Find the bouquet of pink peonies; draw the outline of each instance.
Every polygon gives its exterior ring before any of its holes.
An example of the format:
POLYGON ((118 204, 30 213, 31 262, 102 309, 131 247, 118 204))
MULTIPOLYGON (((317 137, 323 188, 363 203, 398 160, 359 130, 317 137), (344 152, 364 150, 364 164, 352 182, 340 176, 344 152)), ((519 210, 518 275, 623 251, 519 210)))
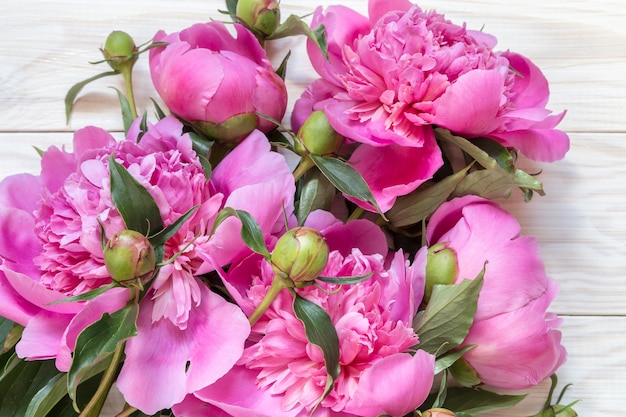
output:
POLYGON ((341 5, 317 9, 309 20, 292 15, 282 20, 278 0, 227 0, 224 22, 199 23, 175 33, 157 32, 150 43, 139 48, 126 32, 111 32, 101 52, 112 69, 75 85, 66 96, 67 115, 84 85, 102 76, 123 75, 127 89, 119 94, 126 135, 120 141, 101 128, 91 126, 75 131, 72 152, 54 147, 41 152, 41 173, 12 175, 0 182, 0 337, 5 343, 0 355, 0 408, 5 416, 98 416, 114 384, 126 402, 118 416, 353 417, 467 417, 514 406, 525 397, 520 392, 551 378, 553 385, 540 416, 575 417, 574 405, 552 400, 557 370, 566 360, 557 316, 547 311, 559 287, 546 273, 536 239, 521 234, 519 222, 494 201, 520 191, 527 201, 543 191, 540 180, 516 166, 519 154, 536 161, 551 162, 564 158, 570 144, 567 134, 555 128, 565 114, 548 111, 549 85, 538 67, 519 53, 497 51, 495 37, 451 22, 435 11, 426 11, 406 0, 369 0, 368 17, 341 5), (285 59, 274 69, 265 46, 287 36, 306 36, 308 57, 319 78, 309 85, 288 113, 287 87, 289 51, 271 50, 285 59), (152 116, 137 113, 132 86, 133 65, 147 55, 153 85, 161 98, 152 116))

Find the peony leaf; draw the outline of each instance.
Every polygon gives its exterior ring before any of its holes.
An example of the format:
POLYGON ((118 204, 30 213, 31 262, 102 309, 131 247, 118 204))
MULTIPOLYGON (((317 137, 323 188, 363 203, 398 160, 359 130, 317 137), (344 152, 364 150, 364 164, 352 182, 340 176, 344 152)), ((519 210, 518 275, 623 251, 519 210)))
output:
POLYGON ((79 384, 87 379, 94 367, 106 366, 119 344, 137 334, 136 323, 139 310, 138 304, 133 303, 111 314, 106 313, 97 321, 84 329, 78 336, 71 366, 68 374, 67 389, 74 403, 77 408, 77 388, 79 384))
POLYGON ((114 87, 112 87, 117 93, 120 103, 123 123, 124 133, 127 133, 130 127, 134 120, 129 102, 125 95, 118 89, 114 87))
POLYGON ((343 285, 349 285, 354 284, 365 281, 370 278, 373 274, 373 272, 365 275, 358 276, 332 277, 327 277, 319 276, 317 279, 323 282, 334 284, 343 285))
POLYGON ((419 223, 434 212, 442 203, 446 201, 458 185, 465 177, 473 164, 471 164, 455 174, 450 175, 426 188, 420 187, 414 192, 408 195, 399 197, 394 205, 386 214, 391 223, 396 227, 404 227, 419 223))
MULTIPOLYGON (((325 389, 323 394, 316 405, 319 405, 328 394, 332 391, 334 384, 340 373, 340 367, 339 362, 340 356, 339 341, 336 329, 327 312, 316 304, 300 296, 292 290, 294 296, 293 307, 295 315, 303 324, 305 328, 306 337, 309 342, 319 347, 322 351, 328 377, 325 389)), ((314 411, 310 413, 313 415, 314 411)))
POLYGON ((502 169, 496 170, 478 170, 467 175, 457 186, 452 194, 455 197, 472 194, 492 199, 496 197, 508 197, 512 188, 519 187, 524 194, 524 198, 528 201, 532 196, 533 191, 544 196, 543 186, 542 183, 528 173, 518 169, 511 173, 502 169))
POLYGON ((241 237, 245 244, 253 251, 264 256, 269 262, 270 254, 265 244, 263 233, 255 219, 248 213, 242 210, 236 210, 230 207, 224 207, 218 214, 214 223, 211 235, 215 232, 221 223, 230 217, 236 217, 242 222, 241 237))
POLYGON ((192 207, 179 217, 172 223, 158 232, 148 237, 148 238, 153 246, 157 246, 164 245, 168 239, 172 237, 192 215, 200 207, 197 205, 192 207))
POLYGON ((85 301, 90 300, 95 298, 101 294, 117 286, 117 282, 113 282, 111 283, 85 292, 75 296, 64 298, 59 299, 51 302, 46 305, 51 305, 70 302, 81 301, 85 301))
POLYGON ((476 347, 476 345, 471 345, 463 347, 462 349, 452 351, 445 354, 437 358, 435 364, 435 375, 449 368, 450 367, 467 352, 476 347))
POLYGON ((265 39, 270 40, 299 35, 305 35, 319 47, 326 60, 328 60, 327 42, 325 32, 325 27, 321 25, 314 29, 311 29, 309 25, 298 16, 294 15, 290 15, 271 35, 265 39))
POLYGON ((464 340, 468 333, 476 312, 478 299, 483 282, 484 268, 474 280, 463 280, 460 284, 444 285, 435 285, 429 302, 425 310, 417 314, 412 325, 421 340, 418 347, 432 354, 440 355, 458 346, 464 340))
POLYGON ((327 178, 318 170, 309 170, 305 175, 300 182, 300 196, 296 211, 296 215, 299 225, 302 225, 310 213, 317 209, 321 209, 330 211, 335 194, 335 189, 327 178))
POLYGON ((70 116, 72 108, 77 96, 84 87, 86 85, 94 81, 107 76, 117 75, 120 72, 116 71, 111 71, 107 72, 103 72, 73 85, 68 91, 65 98, 66 122, 69 123, 70 116))
POLYGON ((124 166, 116 162, 112 153, 109 162, 109 168, 111 179, 111 196, 116 208, 124 220, 127 229, 134 230, 146 236, 160 232, 163 228, 163 223, 158 206, 147 190, 128 172, 124 166))
POLYGON ((480 137, 481 138, 476 138, 471 141, 474 145, 486 152, 489 156, 497 162, 499 166, 508 172, 513 173, 515 170, 515 158, 507 148, 498 142, 492 139, 480 137))
POLYGON ((515 405, 525 398, 527 395, 503 395, 480 389, 460 387, 450 387, 445 401, 443 407, 452 410, 458 413, 465 413, 471 415, 477 415, 501 409, 509 408, 515 405))
POLYGON ((226 4, 228 12, 233 15, 236 15, 236 11, 238 0, 226 0, 226 4))
POLYGON ((385 218, 381 211, 368 186, 364 179, 356 170, 346 163, 334 157, 326 157, 310 154, 309 156, 324 175, 337 189, 343 193, 364 201, 369 203, 377 210, 379 214, 385 218))

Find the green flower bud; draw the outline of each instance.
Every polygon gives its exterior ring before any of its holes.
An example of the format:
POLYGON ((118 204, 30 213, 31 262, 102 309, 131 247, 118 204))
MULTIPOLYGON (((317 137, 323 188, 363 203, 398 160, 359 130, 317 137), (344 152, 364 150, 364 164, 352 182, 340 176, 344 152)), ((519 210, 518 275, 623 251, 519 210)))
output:
POLYGON ((132 67, 138 58, 137 53, 137 48, 132 37, 125 32, 121 31, 113 31, 107 38, 104 47, 102 51, 105 58, 113 70, 120 71, 125 67, 128 66, 132 67))
POLYGON ((111 237, 106 244, 104 251, 104 261, 106 268, 113 280, 124 286, 140 286, 146 283, 151 277, 156 267, 156 255, 153 247, 147 238, 140 233, 132 230, 122 230, 111 237))
POLYGON ((271 262, 276 272, 291 279, 294 283, 302 283, 315 280, 327 264, 329 255, 329 249, 325 239, 317 230, 307 227, 298 227, 288 230, 284 235, 279 238, 271 255, 271 262))
POLYGON ((237 4, 236 13, 237 17, 243 21, 252 28, 267 36, 271 35, 280 24, 280 12, 278 0, 239 0, 237 4))
POLYGON ((449 410, 441 408, 432 408, 421 413, 422 417, 456 417, 455 413, 449 410))
POLYGON ((434 285, 447 285, 455 282, 458 272, 458 267, 456 253, 453 249, 447 248, 445 243, 441 243, 433 246, 428 249, 426 268, 426 279, 424 301, 429 302, 434 285))
POLYGON ((330 154, 336 153, 341 145, 343 137, 334 130, 330 124, 324 112, 320 110, 313 112, 304 123, 299 130, 297 134, 297 139, 294 145, 296 151, 299 155, 304 156, 310 154, 322 156, 330 154))

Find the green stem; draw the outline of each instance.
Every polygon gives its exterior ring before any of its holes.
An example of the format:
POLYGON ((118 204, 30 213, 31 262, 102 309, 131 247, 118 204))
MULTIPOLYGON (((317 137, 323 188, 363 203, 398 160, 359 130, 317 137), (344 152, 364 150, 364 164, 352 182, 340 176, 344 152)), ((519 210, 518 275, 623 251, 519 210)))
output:
POLYGON ((352 220, 358 219, 363 215, 365 211, 363 208, 359 207, 357 207, 351 214, 347 220, 349 221, 352 220))
POLYGON ((125 343, 119 343, 113 355, 113 357, 109 366, 105 371, 98 387, 95 393, 89 402, 80 414, 79 417, 95 417, 99 416, 102 408, 116 377, 118 369, 124 350, 125 343))
POLYGON ((138 409, 134 407, 129 407, 127 408, 126 408, 115 416, 116 417, 128 417, 137 411, 138 411, 138 409))
POLYGON ((289 288, 292 286, 287 283, 288 279, 281 276, 279 272, 276 272, 274 278, 268 291, 263 299, 252 314, 250 315, 249 320, 250 325, 253 326, 267 310, 280 293, 284 288, 289 288))
POLYGON ((138 113, 137 113, 134 95, 132 83, 132 65, 125 65, 121 70, 125 83, 125 88, 128 101, 132 117, 135 119, 138 117, 138 113))
POLYGON ((298 165, 293 173, 294 179, 296 182, 311 168, 315 165, 312 159, 307 155, 301 158, 303 159, 301 160, 299 165, 298 165))

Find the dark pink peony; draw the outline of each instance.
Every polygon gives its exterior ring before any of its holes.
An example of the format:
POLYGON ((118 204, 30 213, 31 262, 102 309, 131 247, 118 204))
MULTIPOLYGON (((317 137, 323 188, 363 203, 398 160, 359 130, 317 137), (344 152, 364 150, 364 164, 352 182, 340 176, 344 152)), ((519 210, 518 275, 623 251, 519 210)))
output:
POLYGON ((88 302, 48 303, 69 296, 79 294, 112 282, 105 267, 100 239, 100 223, 108 237, 125 228, 123 220, 111 201, 108 161, 111 154, 147 189, 158 205, 166 226, 194 206, 199 208, 165 245, 165 259, 182 250, 182 255, 162 268, 141 303, 137 324, 138 335, 126 342, 126 357, 118 379, 118 386, 128 403, 150 414, 178 403, 188 394, 205 387, 224 375, 241 356, 250 327, 241 309, 210 290, 199 276, 248 253, 240 237, 238 220, 229 218, 210 239, 209 234, 219 209, 227 206, 250 212, 267 235, 282 223, 282 208, 290 209, 294 192, 293 177, 282 156, 272 152, 265 136, 258 131, 252 133, 216 167, 209 182, 180 122, 170 116, 150 127, 137 144, 138 122, 132 127, 126 140, 118 142, 104 130, 91 127, 76 131, 72 153, 52 147, 43 154, 41 176, 23 174, 7 178, 0 185, 0 314, 24 326, 24 334, 16 349, 19 356, 30 359, 55 358, 59 370, 68 371, 78 334, 102 315, 121 309, 130 298, 127 288, 114 288, 88 302))
MULTIPOLYGON (((338 222, 329 213, 313 212, 306 225, 318 229, 326 237, 331 250, 329 263, 321 275, 336 277, 374 273, 371 278, 357 285, 326 285, 327 292, 313 286, 298 290, 299 294, 325 309, 336 327, 339 336, 341 373, 328 397, 324 399, 315 415, 328 416, 377 416, 383 414, 402 416, 418 407, 426 398, 433 382, 434 357, 423 351, 411 352, 419 341, 412 328, 412 320, 423 295, 423 279, 417 277, 401 252, 388 255, 383 234, 378 227, 366 220, 356 220, 345 224, 338 222)), ((210 409, 218 408, 234 416, 308 416, 323 393, 327 375, 320 349, 308 342, 302 324, 293 313, 291 295, 284 290, 258 323, 254 326, 250 344, 234 369, 212 386, 198 392, 174 410, 189 416, 201 416, 210 409)), ((248 314, 261 302, 273 277, 272 269, 260 256, 254 255, 232 266, 225 279, 237 301, 248 314)))
POLYGON ((237 140, 246 135, 254 128, 267 132, 276 126, 272 123, 254 114, 259 113, 280 121, 287 108, 287 92, 283 81, 275 72, 263 49, 253 34, 239 24, 235 24, 236 38, 231 34, 223 23, 215 21, 204 24, 196 24, 180 32, 168 34, 161 31, 155 35, 154 42, 168 42, 167 46, 151 49, 150 54, 150 68, 153 84, 168 108, 179 117, 200 127, 220 140, 237 140))
MULTIPOLYGON (((539 253, 538 243, 534 238, 520 235, 520 226, 516 219, 493 202, 474 196, 466 196, 443 204, 433 215, 426 230, 428 246, 442 243, 455 252, 458 271, 456 282, 476 278, 487 261, 483 288, 480 295, 475 320, 463 345, 477 345, 463 356, 485 384, 499 388, 516 390, 534 386, 553 374, 566 358, 565 348, 561 344, 561 333, 557 328, 561 321, 555 314, 546 312, 558 291, 557 283, 547 275, 539 253)), ((415 262, 424 272, 427 246, 418 251, 415 262)))

